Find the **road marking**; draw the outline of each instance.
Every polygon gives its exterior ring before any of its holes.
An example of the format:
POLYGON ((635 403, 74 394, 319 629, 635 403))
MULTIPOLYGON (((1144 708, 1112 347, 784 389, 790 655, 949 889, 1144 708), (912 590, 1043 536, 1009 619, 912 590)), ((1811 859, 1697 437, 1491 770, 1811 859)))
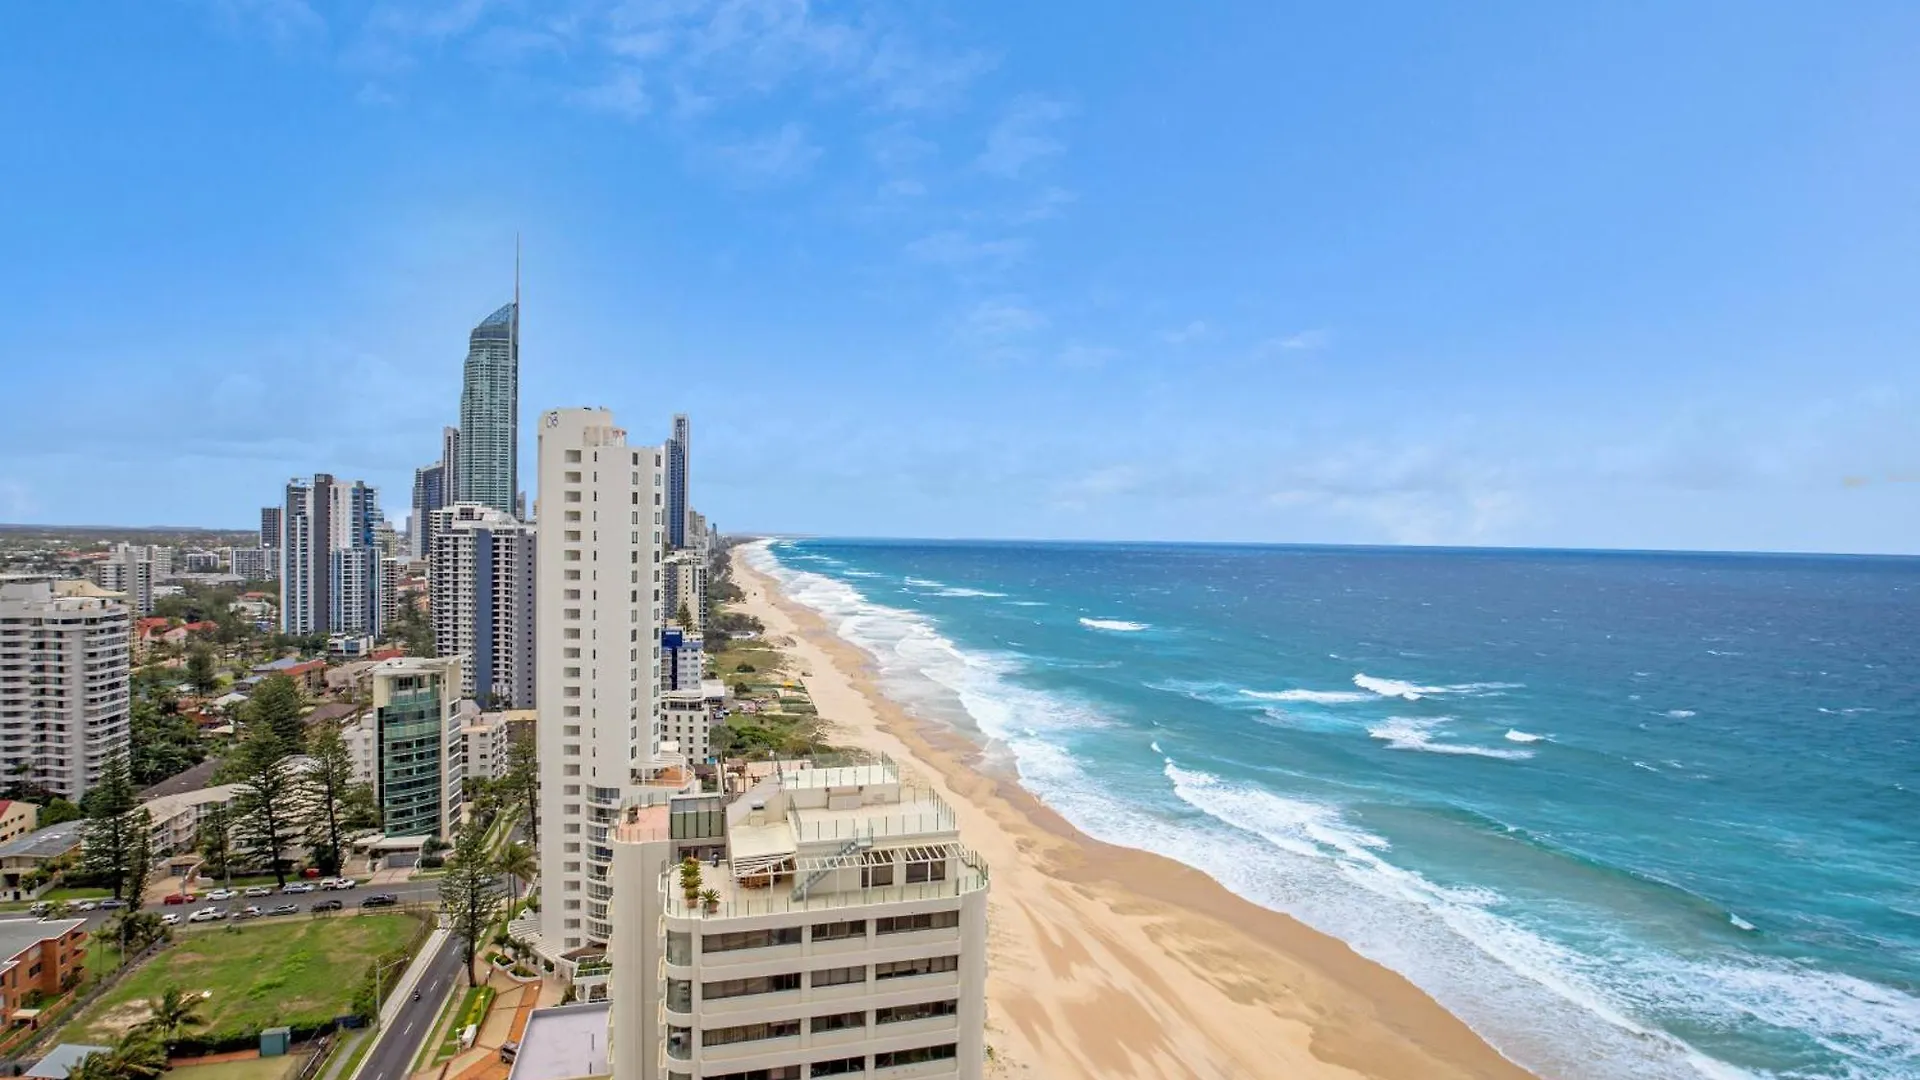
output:
POLYGON ((402 1034, 403 1036, 411 1032, 414 1021, 410 1020, 402 1030, 402 1034))

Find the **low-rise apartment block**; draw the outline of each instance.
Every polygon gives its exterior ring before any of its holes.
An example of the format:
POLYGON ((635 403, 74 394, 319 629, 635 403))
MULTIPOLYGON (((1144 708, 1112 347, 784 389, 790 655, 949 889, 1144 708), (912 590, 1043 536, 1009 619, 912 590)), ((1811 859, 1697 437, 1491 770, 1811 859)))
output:
POLYGON ((83 919, 47 920, 9 919, 0 921, 0 1027, 11 1029, 16 1011, 23 1007, 26 998, 37 991, 49 998, 56 996, 65 988, 77 982, 83 970, 86 936, 83 919))
POLYGON ((791 1080, 827 1076, 891 1079, 982 1076, 988 873, 984 861, 961 845, 954 813, 937 795, 904 784, 891 762, 881 759, 852 764, 779 763, 769 776, 737 798, 696 794, 626 811, 612 832, 616 932, 612 940, 611 1048, 614 1080, 791 1080), (687 855, 697 860, 698 880, 690 893, 680 866, 687 855))

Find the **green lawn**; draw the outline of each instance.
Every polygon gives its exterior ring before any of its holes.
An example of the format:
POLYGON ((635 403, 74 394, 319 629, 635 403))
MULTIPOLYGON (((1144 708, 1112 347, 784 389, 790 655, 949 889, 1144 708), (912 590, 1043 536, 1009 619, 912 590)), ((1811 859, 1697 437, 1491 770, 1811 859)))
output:
POLYGON ((40 900, 56 904, 68 900, 91 899, 95 900, 112 896, 111 889, 91 887, 78 887, 74 888, 62 887, 49 890, 40 896, 40 900))
POLYGON ((147 1016, 145 1003, 173 985, 192 992, 209 991, 201 1031, 209 1033, 284 1025, 317 1024, 347 1012, 373 957, 405 947, 420 925, 412 915, 390 914, 229 927, 186 936, 127 977, 74 1021, 62 1041, 106 1043, 147 1016))
POLYGON ((450 1059, 460 1053, 459 1038, 466 1027, 479 1024, 485 1017, 495 994, 493 987, 483 986, 468 989, 444 1032, 436 1053, 431 1060, 435 1064, 450 1059))
POLYGON ((304 1059, 304 1055, 285 1055, 274 1057, 225 1062, 216 1064, 176 1067, 166 1074, 169 1080, 275 1080, 292 1075, 304 1059))

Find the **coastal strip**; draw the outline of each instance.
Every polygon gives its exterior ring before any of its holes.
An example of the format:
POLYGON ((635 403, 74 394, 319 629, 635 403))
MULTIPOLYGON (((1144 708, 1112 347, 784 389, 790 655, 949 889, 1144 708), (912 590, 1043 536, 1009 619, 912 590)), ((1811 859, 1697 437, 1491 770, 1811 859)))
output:
POLYGON ((835 743, 887 754, 941 792, 957 811, 962 836, 990 862, 992 875, 987 1038, 992 1076, 1098 1080, 1131 1077, 1446 1080, 1465 1077, 1516 1080, 1529 1076, 1405 978, 1296 920, 1239 898, 1202 873, 1170 859, 1092 840, 1027 793, 1013 777, 984 764, 982 748, 957 733, 917 719, 877 690, 869 655, 837 636, 817 613, 785 597, 771 578, 731 555, 733 579, 744 595, 735 608, 762 621, 769 637, 790 654, 835 743))

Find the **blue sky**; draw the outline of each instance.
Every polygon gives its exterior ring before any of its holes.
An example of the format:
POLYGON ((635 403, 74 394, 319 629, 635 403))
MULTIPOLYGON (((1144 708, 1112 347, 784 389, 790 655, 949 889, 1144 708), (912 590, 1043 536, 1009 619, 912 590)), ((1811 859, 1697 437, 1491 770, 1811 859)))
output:
POLYGON ((662 439, 672 411, 693 414, 695 502, 725 528, 855 534, 1920 551, 1920 62, 1920 8, 1909 4, 1295 5, 1274 3, 806 4, 780 0, 439 0, 414 4, 188 0, 19 6, 0 49, 7 218, 0 521, 248 525, 290 475, 327 471, 377 483, 393 516, 455 413, 467 330, 511 294, 513 234, 524 235, 523 475, 530 475, 536 412, 557 405, 608 405, 639 438, 662 439))

